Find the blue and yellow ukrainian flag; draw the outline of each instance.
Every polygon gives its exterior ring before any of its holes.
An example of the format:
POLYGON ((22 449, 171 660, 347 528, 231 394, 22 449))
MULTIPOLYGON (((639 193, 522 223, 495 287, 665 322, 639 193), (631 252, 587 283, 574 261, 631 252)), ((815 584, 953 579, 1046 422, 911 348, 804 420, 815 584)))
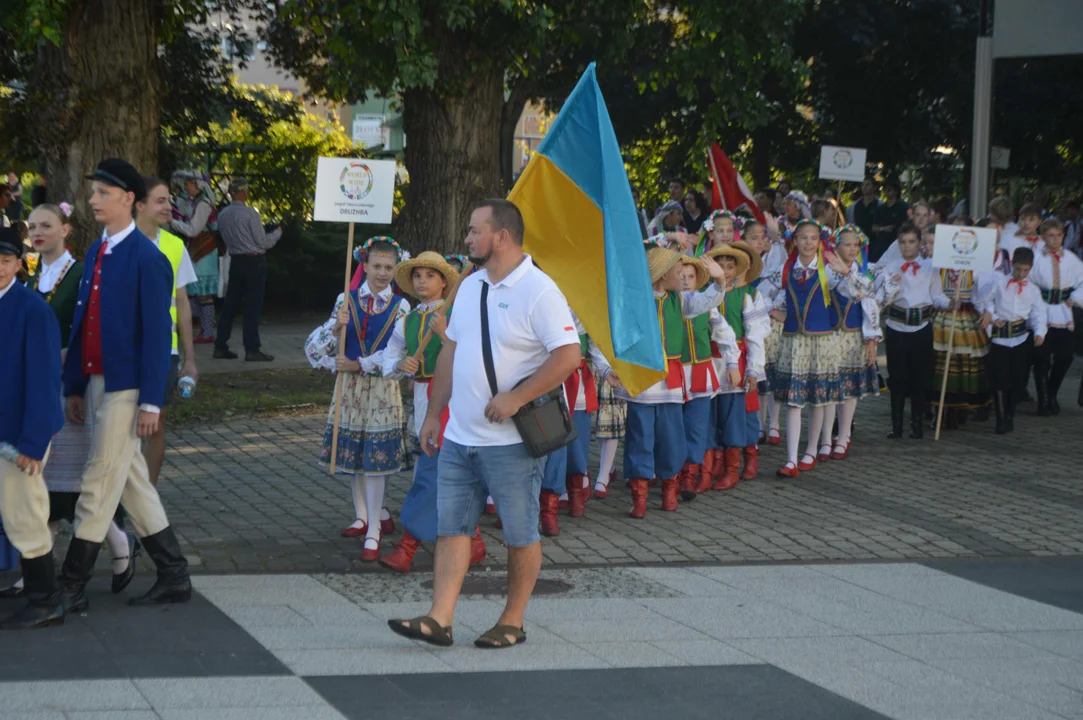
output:
POLYGON ((592 63, 580 80, 509 196, 522 212, 526 227, 524 247, 559 287, 593 340, 613 367, 631 395, 636 395, 665 377, 665 362, 657 311, 635 206, 620 150, 592 63))

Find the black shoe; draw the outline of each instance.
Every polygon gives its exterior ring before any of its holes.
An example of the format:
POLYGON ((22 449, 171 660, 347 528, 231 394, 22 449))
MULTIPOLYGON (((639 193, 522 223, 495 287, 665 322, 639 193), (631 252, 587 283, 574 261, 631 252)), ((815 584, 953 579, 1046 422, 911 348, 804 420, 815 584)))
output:
POLYGON ((0 599, 15 598, 22 597, 24 593, 24 586, 18 586, 14 584, 6 588, 0 589, 0 599))
POLYGON ((60 589, 63 595, 63 604, 69 614, 85 612, 90 607, 86 593, 86 586, 92 576, 96 560, 101 548, 101 542, 96 543, 74 537, 71 541, 60 575, 60 589))
POLYGON ((1054 416, 1059 415, 1060 411, 1060 407, 1056 395, 1052 394, 1047 398, 1047 406, 1050 414, 1054 416))
POLYGON ((270 362, 274 360, 273 356, 265 353, 260 350, 252 352, 246 352, 245 359, 246 362, 270 362))
POLYGON ((238 359, 239 355, 231 351, 227 348, 220 348, 216 346, 213 353, 213 359, 238 359))
POLYGON ((121 573, 112 575, 111 590, 113 594, 118 594, 124 590, 130 583, 134 577, 135 573, 136 558, 142 550, 142 546, 134 534, 129 532, 127 535, 129 551, 128 556, 128 567, 121 573))
POLYGON ((0 629, 5 630, 38 628, 64 624, 65 613, 57 583, 54 559, 51 552, 38 558, 28 559, 23 558, 21 562, 25 583, 24 594, 28 602, 26 606, 12 615, 0 621, 0 629))
POLYGON ((906 397, 898 393, 891 393, 890 398, 891 407, 890 411, 891 415, 892 430, 887 436, 888 439, 899 439, 903 437, 903 426, 906 397))
POLYGON ((175 534, 170 526, 160 532, 142 539, 143 545, 157 567, 157 580, 148 592, 141 597, 129 599, 129 605, 140 606, 190 602, 192 592, 192 587, 188 573, 188 563, 182 552, 175 534))

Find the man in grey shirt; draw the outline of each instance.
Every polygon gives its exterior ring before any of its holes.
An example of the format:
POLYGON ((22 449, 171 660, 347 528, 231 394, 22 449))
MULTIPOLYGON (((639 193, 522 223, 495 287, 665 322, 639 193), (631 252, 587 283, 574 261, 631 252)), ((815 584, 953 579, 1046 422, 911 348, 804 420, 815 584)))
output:
POLYGON ((218 229, 230 256, 230 265, 226 298, 219 318, 217 335, 213 357, 217 359, 236 359, 239 355, 229 350, 228 345, 235 316, 243 307, 244 321, 243 337, 246 361, 272 361, 274 357, 261 351, 258 323, 263 304, 267 269, 265 253, 277 243, 281 236, 281 227, 277 227, 269 233, 265 232, 258 211, 248 206, 249 188, 246 178, 236 177, 231 180, 229 191, 233 202, 218 214, 218 229))

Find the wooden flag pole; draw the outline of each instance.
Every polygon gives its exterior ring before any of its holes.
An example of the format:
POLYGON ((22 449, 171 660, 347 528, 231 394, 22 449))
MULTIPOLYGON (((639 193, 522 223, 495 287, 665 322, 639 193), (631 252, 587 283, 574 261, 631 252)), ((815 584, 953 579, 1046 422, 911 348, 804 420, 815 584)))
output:
POLYGON ((838 180, 838 186, 835 210, 836 208, 838 228, 846 224, 846 219, 845 215, 842 211, 842 204, 844 180, 838 180))
MULTIPOLYGON (((332 444, 329 473, 333 476, 336 470, 337 450, 341 409, 342 386, 344 382, 341 371, 335 386, 334 405, 334 421, 332 433, 332 444)), ((353 222, 349 222, 348 244, 345 267, 344 298, 348 308, 352 268, 352 259, 355 227, 353 222)), ((343 325, 340 331, 338 350, 338 357, 344 356, 346 340, 347 326, 343 325)))
POLYGON ((943 375, 937 417, 935 440, 939 440, 946 396, 946 391, 950 367, 950 358, 953 347, 953 342, 961 289, 961 271, 956 275, 954 291, 953 308, 951 319, 951 325, 949 329, 948 342, 944 363, 943 375))
MULTIPOLYGON (((468 261, 460 273, 456 282, 448 296, 436 314, 445 317, 447 309, 450 308, 464 279, 470 274, 473 269, 473 264, 468 261)), ((430 325, 419 344, 418 349, 411 358, 420 362, 424 354, 426 348, 433 336, 433 331, 430 325)))

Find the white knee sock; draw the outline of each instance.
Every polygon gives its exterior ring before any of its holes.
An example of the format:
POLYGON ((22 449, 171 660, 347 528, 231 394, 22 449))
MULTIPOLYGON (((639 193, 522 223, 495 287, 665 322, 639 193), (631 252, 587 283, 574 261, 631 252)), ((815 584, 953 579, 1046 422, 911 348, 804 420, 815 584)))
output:
POLYGON ((757 413, 759 421, 761 435, 765 435, 768 427, 767 420, 767 410, 768 398, 763 395, 760 395, 760 403, 757 413))
POLYGON ((856 397, 844 401, 839 407, 839 430, 836 445, 845 448, 849 442, 851 437, 851 428, 856 411, 857 401, 856 397))
POLYGON ((815 458, 817 453, 821 430, 824 420, 824 407, 811 407, 809 413, 808 440, 805 453, 815 458))
MULTIPOLYGON (((386 484, 386 476, 373 476, 363 475, 363 484, 365 503, 367 507, 378 508, 382 509, 386 484)), ((380 522, 376 520, 369 524, 366 536, 366 543, 373 541, 378 544, 381 536, 380 522)))
MULTIPOLYGON (((801 415, 802 411, 801 407, 787 406, 786 439, 787 453, 788 461, 796 466, 798 462, 798 452, 802 423, 801 415)), ((775 407, 779 407, 776 402, 775 407)))
POLYGON ((614 438, 600 441, 599 452, 600 460, 599 469, 596 481, 596 486, 602 490, 606 490, 610 480, 610 475, 612 471, 618 446, 619 440, 614 438))
POLYGON ((359 473, 352 478, 352 490, 353 502, 355 510, 355 520, 350 527, 360 529, 363 525, 367 523, 367 512, 363 486, 362 475, 359 473))
POLYGON ((836 404, 831 404, 823 408, 823 415, 820 445, 821 450, 825 447, 831 448, 832 432, 836 413, 835 412, 836 404))
MULTIPOLYGON (((772 393, 769 397, 770 423, 770 429, 779 430, 781 421, 780 413, 781 407, 779 402, 772 393)), ((787 419, 787 426, 789 426, 789 416, 787 419)), ((793 408, 788 408, 787 413, 792 409, 793 408)))
POLYGON ((117 526, 116 522, 111 522, 107 531, 106 540, 113 558, 113 573, 118 574, 126 571, 129 563, 128 557, 130 550, 127 534, 117 526))

